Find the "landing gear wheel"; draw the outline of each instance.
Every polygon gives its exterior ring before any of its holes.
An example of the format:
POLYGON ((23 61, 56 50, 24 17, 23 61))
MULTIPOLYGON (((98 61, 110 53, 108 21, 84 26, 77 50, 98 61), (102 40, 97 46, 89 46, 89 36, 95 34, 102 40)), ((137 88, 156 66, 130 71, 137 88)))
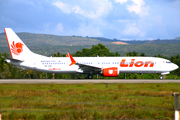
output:
POLYGON ((92 73, 91 75, 90 73, 88 76, 88 79, 92 79, 93 77, 92 73))
POLYGON ((161 75, 160 77, 161 81, 163 78, 161 75))

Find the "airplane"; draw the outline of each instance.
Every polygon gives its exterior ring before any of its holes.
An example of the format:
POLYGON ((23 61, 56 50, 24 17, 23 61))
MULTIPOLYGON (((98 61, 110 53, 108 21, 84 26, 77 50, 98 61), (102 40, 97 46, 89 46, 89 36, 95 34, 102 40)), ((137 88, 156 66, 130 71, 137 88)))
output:
POLYGON ((141 73, 139 74, 148 73, 159 73, 161 74, 160 79, 162 79, 162 75, 168 74, 179 67, 176 64, 172 63, 168 60, 162 58, 152 57, 97 57, 72 57, 70 53, 68 53, 67 57, 49 57, 37 54, 32 52, 16 34, 11 28, 4 28, 5 33, 10 52, 11 56, 11 58, 6 58, 6 61, 11 64, 18 66, 22 68, 48 73, 71 74, 73 73, 78 74, 88 74, 88 79, 92 79, 93 78, 93 74, 99 74, 105 77, 116 77, 121 73, 141 73))

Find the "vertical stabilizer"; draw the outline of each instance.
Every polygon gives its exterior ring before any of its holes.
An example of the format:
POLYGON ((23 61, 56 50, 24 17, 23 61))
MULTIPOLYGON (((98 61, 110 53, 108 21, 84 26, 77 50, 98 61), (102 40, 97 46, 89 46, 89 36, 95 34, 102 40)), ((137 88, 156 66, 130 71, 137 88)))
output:
POLYGON ((10 52, 12 59, 24 60, 31 57, 32 59, 32 55, 35 54, 29 50, 29 49, 23 42, 16 34, 11 28, 4 28, 5 33, 6 37, 10 52))

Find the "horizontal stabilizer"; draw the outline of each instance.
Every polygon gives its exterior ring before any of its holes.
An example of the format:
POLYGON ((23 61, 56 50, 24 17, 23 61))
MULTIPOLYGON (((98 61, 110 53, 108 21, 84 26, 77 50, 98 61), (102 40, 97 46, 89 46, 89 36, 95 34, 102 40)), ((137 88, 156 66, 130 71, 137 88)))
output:
POLYGON ((22 60, 15 59, 9 58, 5 58, 7 62, 25 62, 22 60))

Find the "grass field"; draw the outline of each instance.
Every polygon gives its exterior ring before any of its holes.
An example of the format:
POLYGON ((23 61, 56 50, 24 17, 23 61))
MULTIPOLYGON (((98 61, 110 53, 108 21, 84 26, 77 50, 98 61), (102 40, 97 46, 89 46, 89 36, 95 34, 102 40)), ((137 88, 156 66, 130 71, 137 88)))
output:
POLYGON ((76 119, 74 120, 85 119, 87 120, 92 119, 174 119, 174 97, 172 96, 173 92, 180 92, 180 84, 169 83, 165 84, 106 84, 102 83, 100 84, 74 84, 70 85, 48 84, 0 84, 0 96, 2 119, 5 120, 10 120, 14 119, 23 120, 43 120, 76 119))

